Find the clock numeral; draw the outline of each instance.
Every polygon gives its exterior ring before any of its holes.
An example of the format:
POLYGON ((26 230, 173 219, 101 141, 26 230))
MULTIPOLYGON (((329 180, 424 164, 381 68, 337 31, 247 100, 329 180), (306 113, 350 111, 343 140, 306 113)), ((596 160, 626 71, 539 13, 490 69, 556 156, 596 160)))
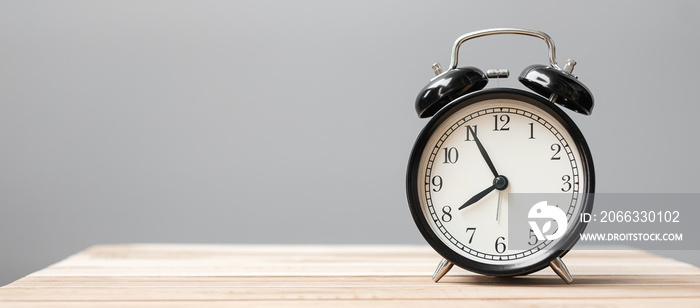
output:
POLYGON ((459 155, 458 150, 454 147, 449 147, 451 148, 444 147, 444 152, 445 158, 443 163, 447 164, 448 163, 453 164, 457 162, 459 157, 459 155))
POLYGON ((527 243, 532 246, 536 245, 538 243, 538 239, 536 235, 535 235, 533 230, 531 229, 530 228, 529 235, 529 241, 527 243))
POLYGON ((550 148, 553 152, 555 152, 551 158, 551 160, 560 160, 561 158, 562 157, 558 156, 561 150, 561 145, 556 143, 554 144, 552 144, 550 148))
POLYGON ((560 189, 564 192, 567 192, 571 190, 572 186, 573 186, 571 182, 570 183, 571 178, 569 175, 566 175, 562 176, 562 181, 564 181, 563 186, 564 184, 564 187, 560 189))
POLYGON ((438 175, 437 175, 433 177, 431 183, 432 183, 434 187, 432 190, 434 192, 438 192, 441 190, 443 183, 442 178, 438 175))
POLYGON ((469 233, 471 232, 468 243, 471 244, 475 233, 476 229, 475 227, 470 227, 472 228, 468 228, 467 227, 466 232, 469 237, 469 233))
POLYGON ((505 242, 505 237, 501 236, 496 239, 495 245, 495 249, 497 253, 501 253, 505 252, 506 248, 507 248, 505 242))
POLYGON ((535 139, 534 134, 534 123, 529 123, 530 129, 530 137, 527 139, 535 139))
POLYGON ((470 139, 470 136, 476 136, 477 134, 477 125, 467 125, 466 128, 466 137, 465 141, 473 141, 473 139, 470 139))
POLYGON ((441 218, 443 222, 450 222, 452 219, 451 211, 451 207, 449 206, 444 206, 442 209, 443 214, 441 218))
POLYGON ((509 115, 506 114, 500 115, 500 119, 498 115, 493 115, 494 119, 494 131, 508 131, 509 129, 510 128, 506 127, 510 121, 510 119, 509 115), (503 123, 499 129, 499 123, 503 122, 501 123, 503 123))

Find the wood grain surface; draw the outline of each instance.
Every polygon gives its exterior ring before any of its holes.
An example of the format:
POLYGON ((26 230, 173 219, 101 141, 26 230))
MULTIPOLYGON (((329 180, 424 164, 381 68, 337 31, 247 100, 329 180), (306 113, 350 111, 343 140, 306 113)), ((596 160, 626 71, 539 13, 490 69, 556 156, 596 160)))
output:
POLYGON ((430 277, 441 258, 427 246, 342 246, 133 244, 95 246, 1 288, 0 293, 0 307, 267 307, 333 307, 356 306, 428 307, 438 305, 446 307, 511 307, 515 306, 550 307, 658 307, 664 305, 675 307, 700 307, 700 269, 687 264, 638 251, 572 251, 564 259, 575 280, 573 284, 567 285, 549 269, 527 276, 511 278, 489 277, 471 273, 456 267, 437 284, 430 277))

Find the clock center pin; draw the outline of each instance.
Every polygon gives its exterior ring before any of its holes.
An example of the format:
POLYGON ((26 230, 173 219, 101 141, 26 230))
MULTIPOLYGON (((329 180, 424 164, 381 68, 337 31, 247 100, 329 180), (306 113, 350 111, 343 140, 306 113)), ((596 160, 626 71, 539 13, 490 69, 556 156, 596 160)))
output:
POLYGON ((500 175, 493 179, 493 186, 498 190, 503 190, 507 188, 508 186, 508 180, 505 176, 501 175, 500 175))

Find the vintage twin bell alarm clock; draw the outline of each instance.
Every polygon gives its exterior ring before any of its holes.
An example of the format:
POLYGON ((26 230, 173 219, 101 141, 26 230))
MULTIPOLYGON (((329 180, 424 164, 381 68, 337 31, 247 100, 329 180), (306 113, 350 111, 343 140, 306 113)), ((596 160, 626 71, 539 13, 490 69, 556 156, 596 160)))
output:
MULTIPOLYGON (((520 29, 491 29, 465 34, 454 42, 449 70, 442 71, 438 62, 433 67, 436 75, 417 97, 415 105, 419 118, 433 117, 417 138, 410 156, 407 174, 407 197, 413 218, 423 237, 443 257, 432 279, 437 282, 455 265, 477 273, 496 276, 512 276, 529 274, 549 266, 567 283, 574 281, 561 259, 574 245, 586 225, 579 220, 581 213, 590 213, 593 205, 594 169, 590 151, 580 130, 560 107, 590 116, 594 104, 592 94, 572 73, 575 62, 571 60, 562 68, 557 64, 553 40, 543 32, 520 29), (504 69, 483 71, 474 67, 458 67, 459 47, 468 40, 496 34, 516 34, 540 38, 548 44, 550 65, 530 65, 520 75, 518 80, 532 91, 499 87, 485 88, 490 78, 505 78, 510 74, 504 69), (540 230, 539 225, 510 231, 508 219, 514 220, 514 205, 509 203, 508 196, 525 193, 558 193, 566 199, 556 205, 556 211, 562 212, 561 221, 557 219, 556 238, 541 236, 554 222, 548 222, 540 230), (524 235, 518 239, 511 236, 514 232, 524 235)), ((554 205, 543 203, 529 205, 533 216, 554 205)))

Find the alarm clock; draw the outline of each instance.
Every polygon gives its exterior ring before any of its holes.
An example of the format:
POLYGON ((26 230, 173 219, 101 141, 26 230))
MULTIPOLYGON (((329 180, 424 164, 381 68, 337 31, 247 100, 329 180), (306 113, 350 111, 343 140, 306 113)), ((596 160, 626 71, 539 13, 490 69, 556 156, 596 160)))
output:
POLYGON ((453 45, 450 66, 444 72, 439 63, 432 65, 436 75, 420 92, 415 103, 418 117, 431 119, 418 136, 410 155, 407 172, 407 199, 414 222, 425 239, 443 258, 432 277, 436 283, 455 265, 476 273, 494 276, 513 276, 529 274, 549 266, 568 284, 574 280, 561 258, 574 246, 586 225, 577 218, 592 211, 595 176, 591 152, 579 128, 560 107, 590 116, 594 103, 591 92, 572 73, 575 61, 569 59, 563 68, 556 62, 555 45, 549 35, 539 31, 510 28, 498 28, 468 33, 458 38, 453 45), (475 67, 458 67, 459 47, 469 39, 500 34, 522 35, 543 39, 548 46, 549 65, 530 65, 517 78, 528 90, 499 87, 486 88, 489 79, 509 77, 509 70, 501 69, 483 71, 475 67), (532 204, 532 215, 542 214, 544 209, 562 213, 562 220, 557 222, 557 238, 541 237, 546 228, 533 227, 514 231, 524 233, 517 239, 509 235, 509 213, 513 212, 508 196, 531 193, 535 194, 556 193, 566 199, 556 205, 532 204))

